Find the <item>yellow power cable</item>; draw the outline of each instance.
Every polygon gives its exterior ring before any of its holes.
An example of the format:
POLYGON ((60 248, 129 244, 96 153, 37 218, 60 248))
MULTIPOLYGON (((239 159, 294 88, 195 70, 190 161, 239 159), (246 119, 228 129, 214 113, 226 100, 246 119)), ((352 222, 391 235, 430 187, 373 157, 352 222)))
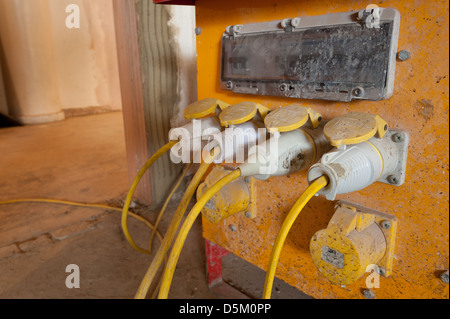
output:
MULTIPOLYGON (((19 203, 43 203, 60 204, 65 205, 82 207, 91 208, 99 208, 116 211, 122 212, 122 209, 120 208, 99 204, 88 204, 70 201, 59 200, 51 199, 32 198, 28 199, 16 199, 12 200, 0 201, 0 205, 3 205, 19 203)), ((162 243, 163 240, 161 235, 156 229, 156 227, 151 224, 148 220, 141 216, 131 212, 127 213, 134 218, 144 223, 153 231, 155 231, 158 238, 162 243)))
POLYGON ((156 160, 178 143, 178 141, 171 141, 165 145, 154 154, 144 165, 140 170, 137 175, 130 188, 126 198, 122 212, 121 226, 124 234, 127 240, 134 249, 140 252, 147 254, 151 254, 151 252, 138 246, 134 241, 129 232, 127 224, 127 219, 129 207, 133 196, 136 189, 141 179, 146 172, 153 164, 156 160))
POLYGON ((224 187, 235 180, 240 177, 241 173, 239 169, 236 169, 224 177, 207 190, 194 206, 186 218, 181 228, 171 251, 163 277, 158 297, 160 299, 167 299, 171 284, 176 265, 186 238, 194 222, 207 202, 218 192, 224 187))
POLYGON ((205 157, 202 164, 201 164, 187 188, 172 219, 163 241, 152 261, 135 295, 135 299, 145 299, 154 278, 156 275, 164 257, 169 249, 174 237, 183 217, 189 203, 204 175, 209 168, 213 160, 220 154, 220 150, 217 147, 213 152, 205 157))
MULTIPOLYGON (((275 275, 276 269, 283 245, 288 234, 294 222, 304 207, 313 196, 328 184, 329 180, 327 176, 322 176, 313 182, 300 197, 289 212, 280 229, 273 247, 267 270, 263 294, 263 299, 270 299, 271 297, 272 288, 275 275)), ((167 267, 171 266, 170 259, 167 263, 167 267)))
POLYGON ((149 247, 149 251, 152 251, 152 245, 154 237, 156 232, 155 231, 158 227, 163 215, 169 204, 174 194, 181 184, 192 166, 192 163, 188 163, 190 164, 187 164, 184 170, 180 176, 177 182, 169 194, 163 206, 160 211, 156 221, 154 225, 154 229, 151 234, 150 238, 149 247))

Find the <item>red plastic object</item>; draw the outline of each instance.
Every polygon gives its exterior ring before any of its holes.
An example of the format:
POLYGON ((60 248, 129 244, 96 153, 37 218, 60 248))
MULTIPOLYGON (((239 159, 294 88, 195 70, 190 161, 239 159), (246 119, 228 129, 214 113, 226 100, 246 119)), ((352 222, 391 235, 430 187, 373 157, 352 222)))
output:
POLYGON ((223 282, 222 277, 222 257, 223 257, 229 254, 229 252, 223 248, 205 239, 205 241, 207 268, 208 283, 209 287, 214 287, 223 282))
POLYGON ((181 5, 195 5, 195 0, 154 0, 152 1, 156 4, 164 4, 181 5))

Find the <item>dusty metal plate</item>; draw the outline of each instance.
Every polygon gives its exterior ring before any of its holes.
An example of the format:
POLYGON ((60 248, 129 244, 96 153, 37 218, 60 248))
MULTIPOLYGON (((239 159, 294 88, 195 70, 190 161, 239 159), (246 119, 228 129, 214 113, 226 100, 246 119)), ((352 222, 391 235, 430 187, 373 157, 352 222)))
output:
POLYGON ((368 28, 363 22, 358 20, 358 12, 315 17, 318 19, 297 18, 297 23, 283 21, 230 27, 222 39, 222 51, 221 88, 238 93, 277 96, 299 98, 350 101, 354 99, 377 100, 388 98, 392 92, 392 78, 395 68, 395 55, 398 39, 398 16, 395 9, 383 9, 379 27, 368 28), (296 27, 289 26, 289 22, 296 25, 296 27))

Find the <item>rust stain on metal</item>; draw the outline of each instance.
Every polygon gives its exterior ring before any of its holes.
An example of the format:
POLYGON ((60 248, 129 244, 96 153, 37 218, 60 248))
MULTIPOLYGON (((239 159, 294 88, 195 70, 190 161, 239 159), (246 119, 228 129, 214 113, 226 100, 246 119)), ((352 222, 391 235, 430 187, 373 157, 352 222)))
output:
POLYGON ((414 105, 414 107, 417 111, 419 115, 423 117, 427 121, 431 119, 434 113, 434 107, 431 100, 421 99, 423 100, 417 101, 414 105))

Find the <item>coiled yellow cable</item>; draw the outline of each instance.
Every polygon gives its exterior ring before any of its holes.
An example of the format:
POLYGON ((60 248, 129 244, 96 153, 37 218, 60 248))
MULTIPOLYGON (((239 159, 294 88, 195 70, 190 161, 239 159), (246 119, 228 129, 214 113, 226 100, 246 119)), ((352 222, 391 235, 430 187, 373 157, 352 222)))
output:
MULTIPOLYGON (((98 208, 122 212, 122 209, 120 208, 99 204, 88 204, 70 201, 59 200, 51 199, 32 198, 28 199, 16 199, 12 200, 0 201, 0 205, 3 205, 19 203, 44 203, 59 204, 73 206, 91 208, 98 208)), ((156 229, 156 227, 151 224, 148 220, 141 216, 131 212, 128 212, 129 215, 138 220, 146 224, 151 230, 155 232, 158 238, 162 242, 163 240, 161 235, 156 229)))
POLYGON ((154 278, 156 275, 163 259, 170 247, 189 203, 203 177, 209 168, 213 160, 220 154, 220 150, 217 147, 212 153, 207 155, 204 159, 186 190, 173 217, 168 229, 165 234, 164 239, 161 245, 153 259, 135 295, 135 299, 145 299, 154 278))
MULTIPOLYGON (((283 245, 288 234, 294 222, 304 207, 313 196, 328 184, 329 180, 327 176, 322 176, 313 182, 300 197, 289 212, 280 229, 273 247, 267 270, 263 294, 263 299, 270 299, 271 297, 272 288, 275 275, 276 269, 283 245)), ((170 258, 166 265, 170 267, 170 258)))
POLYGON ((149 246, 149 250, 151 253, 152 249, 152 245, 155 234, 156 234, 155 229, 157 229, 162 218, 174 194, 181 184, 192 166, 192 163, 188 163, 190 164, 187 164, 184 170, 180 176, 177 182, 167 197, 165 202, 162 207, 160 211, 156 221, 154 225, 154 229, 151 234, 150 239, 149 246))
POLYGON ((235 180, 240 177, 241 173, 239 169, 233 171, 224 177, 207 190, 194 206, 186 218, 175 241, 165 269, 158 297, 158 299, 167 299, 176 265, 183 246, 187 236, 194 222, 207 202, 219 191, 224 187, 235 180))
POLYGON ((151 252, 138 246, 134 241, 129 232, 127 224, 127 219, 129 207, 133 196, 136 189, 142 177, 153 164, 156 160, 178 143, 178 141, 171 141, 165 145, 154 154, 144 165, 140 170, 137 175, 130 188, 126 198, 122 212, 121 226, 124 234, 127 240, 134 249, 140 252, 147 254, 151 254, 151 252))

